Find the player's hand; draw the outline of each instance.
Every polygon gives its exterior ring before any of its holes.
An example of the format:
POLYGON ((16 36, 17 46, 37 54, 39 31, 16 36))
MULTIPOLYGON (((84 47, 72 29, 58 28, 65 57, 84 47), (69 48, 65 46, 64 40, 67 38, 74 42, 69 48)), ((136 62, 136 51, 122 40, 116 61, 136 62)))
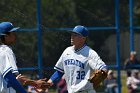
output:
POLYGON ((19 74, 16 78, 22 85, 35 85, 35 84, 34 80, 32 80, 26 76, 24 75, 19 74))
POLYGON ((96 71, 92 74, 88 80, 91 82, 89 83, 93 83, 94 88, 95 88, 99 87, 101 83, 107 76, 107 70, 94 70, 96 71))
POLYGON ((44 79, 40 79, 35 81, 35 82, 37 86, 33 86, 37 89, 47 89, 52 85, 50 83, 46 82, 46 78, 44 79))

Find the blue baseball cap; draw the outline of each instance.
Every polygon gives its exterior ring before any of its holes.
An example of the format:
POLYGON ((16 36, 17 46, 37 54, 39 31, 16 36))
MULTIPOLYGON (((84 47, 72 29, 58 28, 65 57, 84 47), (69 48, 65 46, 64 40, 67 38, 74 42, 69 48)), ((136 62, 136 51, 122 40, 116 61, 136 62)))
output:
POLYGON ((75 26, 73 30, 71 32, 77 33, 78 34, 84 37, 87 37, 89 34, 89 32, 87 28, 83 26, 79 25, 77 26, 75 26))
POLYGON ((7 32, 11 32, 15 31, 21 27, 14 27, 12 23, 10 22, 3 22, 1 23, 0 24, 0 36, 5 35, 6 35, 7 32))

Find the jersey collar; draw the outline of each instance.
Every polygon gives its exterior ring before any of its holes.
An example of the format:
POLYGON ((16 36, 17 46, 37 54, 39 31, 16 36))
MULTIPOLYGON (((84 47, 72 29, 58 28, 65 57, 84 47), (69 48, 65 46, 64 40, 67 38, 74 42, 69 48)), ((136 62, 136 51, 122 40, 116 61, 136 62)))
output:
POLYGON ((83 49, 86 45, 85 43, 82 47, 76 50, 73 51, 78 52, 83 49))

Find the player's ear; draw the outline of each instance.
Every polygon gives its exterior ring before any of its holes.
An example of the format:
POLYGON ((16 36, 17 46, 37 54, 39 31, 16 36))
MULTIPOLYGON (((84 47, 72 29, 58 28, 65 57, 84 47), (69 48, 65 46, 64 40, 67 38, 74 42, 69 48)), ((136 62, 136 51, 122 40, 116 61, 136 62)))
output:
POLYGON ((86 41, 88 39, 86 37, 82 37, 83 41, 86 41))
POLYGON ((5 39, 9 37, 9 34, 6 34, 4 37, 5 39))

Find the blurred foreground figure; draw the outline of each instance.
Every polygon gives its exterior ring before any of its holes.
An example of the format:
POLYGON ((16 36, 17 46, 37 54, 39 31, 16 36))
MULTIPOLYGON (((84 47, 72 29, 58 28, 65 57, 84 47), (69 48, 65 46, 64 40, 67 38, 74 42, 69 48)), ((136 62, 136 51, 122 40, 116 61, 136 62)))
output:
POLYGON ((108 75, 107 80, 106 78, 104 82, 105 88, 105 93, 118 93, 118 89, 117 80, 115 76, 114 77, 114 72, 111 70, 108 71, 108 75))
POLYGON ((64 76, 63 74, 63 76, 59 82, 57 84, 57 93, 68 93, 67 88, 66 82, 64 76))
POLYGON ((131 77, 128 77, 127 80, 126 85, 127 83, 128 93, 140 93, 140 83, 139 70, 133 70, 132 73, 131 77))
POLYGON ((138 69, 140 68, 135 66, 140 65, 140 63, 137 58, 137 55, 136 51, 131 51, 130 56, 128 59, 127 58, 124 64, 124 69, 130 70, 133 69, 138 69))

